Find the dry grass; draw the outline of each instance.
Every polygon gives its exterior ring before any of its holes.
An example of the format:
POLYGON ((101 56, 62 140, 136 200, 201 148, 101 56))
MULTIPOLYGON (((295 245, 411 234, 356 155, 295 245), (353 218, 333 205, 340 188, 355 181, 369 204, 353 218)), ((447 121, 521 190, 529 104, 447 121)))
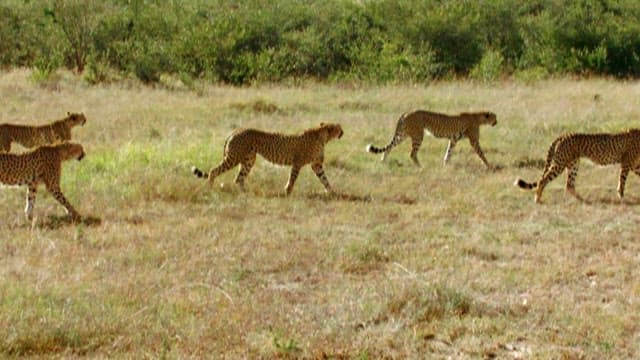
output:
POLYGON ((28 71, 20 70, 0 74, 1 120, 34 124, 60 117, 68 111, 84 111, 89 122, 74 135, 88 150, 85 161, 65 164, 62 188, 70 200, 89 220, 77 227, 60 218, 63 209, 42 189, 35 210, 37 221, 29 225, 22 216, 25 189, 4 189, 0 194, 0 355, 199 358, 214 355, 227 358, 318 357, 341 358, 630 358, 640 357, 640 242, 636 233, 639 223, 640 179, 631 176, 627 190, 629 205, 619 205, 615 199, 617 168, 597 168, 583 161, 576 188, 592 203, 580 203, 563 192, 564 179, 555 180, 544 193, 544 205, 534 205, 533 196, 510 185, 517 176, 534 179, 551 140, 563 130, 612 131, 640 124, 640 85, 634 82, 556 80, 531 84, 506 83, 489 86, 467 83, 374 87, 312 85, 239 88, 201 86, 198 92, 152 89, 134 84, 88 87, 71 75, 62 74, 54 86, 41 87, 31 82, 28 71), (207 168, 219 162, 225 136, 236 127, 247 126, 286 131, 300 130, 323 121, 339 121, 346 135, 328 146, 326 171, 332 183, 344 196, 327 197, 310 169, 304 169, 290 199, 281 196, 289 171, 259 160, 248 181, 248 193, 240 193, 232 184, 234 172, 220 177, 225 187, 206 187, 188 171, 192 164, 207 168), (498 113, 498 127, 482 129, 481 141, 489 160, 502 168, 495 172, 486 171, 466 142, 459 144, 448 168, 440 165, 446 142, 427 138, 419 155, 424 167, 414 169, 408 156, 409 143, 402 144, 384 164, 363 149, 368 142, 387 143, 399 113, 416 108, 450 112, 485 109, 498 113))

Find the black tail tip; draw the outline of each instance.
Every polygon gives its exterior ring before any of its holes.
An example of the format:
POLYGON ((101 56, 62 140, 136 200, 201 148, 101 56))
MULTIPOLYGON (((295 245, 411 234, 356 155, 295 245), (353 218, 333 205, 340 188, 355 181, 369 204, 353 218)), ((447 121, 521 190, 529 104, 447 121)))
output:
POLYGON ((520 187, 518 188, 527 189, 531 189, 537 186, 535 185, 537 184, 530 184, 528 183, 522 179, 519 178, 515 180, 514 185, 520 187))
POLYGON ((194 166, 192 166, 191 170, 193 174, 200 178, 206 177, 206 174, 194 166))
POLYGON ((371 144, 368 144, 366 147, 366 151, 370 153, 380 153, 381 151, 377 148, 371 144))

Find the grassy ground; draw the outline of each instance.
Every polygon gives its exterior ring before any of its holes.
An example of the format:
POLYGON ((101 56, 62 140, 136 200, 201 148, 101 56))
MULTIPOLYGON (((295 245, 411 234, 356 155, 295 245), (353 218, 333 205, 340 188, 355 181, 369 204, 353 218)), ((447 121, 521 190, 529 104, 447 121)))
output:
POLYGON ((543 205, 533 204, 533 195, 511 186, 516 176, 537 180, 549 143, 562 131, 615 131, 640 124, 640 85, 635 82, 553 80, 532 84, 481 85, 463 82, 413 86, 366 87, 317 85, 238 88, 202 86, 196 91, 153 89, 133 84, 89 87, 69 74, 46 86, 34 84, 27 70, 0 73, 1 122, 39 123, 60 118, 68 111, 84 111, 88 124, 74 130, 74 137, 86 147, 86 159, 64 165, 62 188, 72 203, 91 220, 75 227, 60 219, 64 210, 42 189, 35 207, 36 223, 28 224, 23 215, 25 189, 4 188, 0 195, 0 355, 200 358, 211 356, 231 358, 283 357, 376 358, 632 358, 640 356, 640 241, 636 233, 640 222, 640 179, 632 175, 627 186, 628 205, 619 205, 615 195, 618 167, 599 168, 583 161, 576 188, 590 203, 580 203, 564 192, 564 175, 545 190, 543 205), (323 121, 341 122, 346 135, 326 147, 326 172, 335 189, 349 196, 328 198, 309 167, 303 170, 291 197, 281 197, 289 171, 259 159, 242 194, 232 184, 235 171, 224 174, 213 188, 198 189, 204 183, 189 174, 191 164, 207 169, 220 161, 225 135, 238 126, 293 132, 323 121), (448 167, 440 165, 447 141, 427 137, 419 155, 424 168, 411 165, 408 142, 396 149, 385 163, 364 151, 366 143, 387 144, 400 113, 417 108, 453 113, 486 108, 498 114, 498 126, 481 129, 481 143, 489 160, 501 169, 487 172, 466 141, 459 144, 448 167))

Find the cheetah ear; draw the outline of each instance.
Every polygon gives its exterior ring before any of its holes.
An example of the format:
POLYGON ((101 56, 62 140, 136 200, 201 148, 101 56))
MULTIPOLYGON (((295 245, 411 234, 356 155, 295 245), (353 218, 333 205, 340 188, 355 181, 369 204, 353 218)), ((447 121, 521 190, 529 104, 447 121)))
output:
POLYGON ((72 114, 69 112, 67 112, 67 115, 70 116, 72 114))
POLYGON ((320 127, 324 127, 326 124, 327 123, 321 122, 320 125, 320 127))

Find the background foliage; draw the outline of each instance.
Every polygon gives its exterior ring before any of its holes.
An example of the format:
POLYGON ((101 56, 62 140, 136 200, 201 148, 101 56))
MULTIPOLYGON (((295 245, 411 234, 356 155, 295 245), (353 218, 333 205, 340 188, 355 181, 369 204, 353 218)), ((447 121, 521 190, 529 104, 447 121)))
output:
POLYGON ((105 82, 132 75, 146 82, 158 82, 163 74, 175 75, 185 82, 196 79, 235 84, 308 78, 323 80, 353 79, 375 82, 421 81, 432 79, 470 76, 483 81, 491 81, 504 76, 545 77, 551 75, 603 75, 624 78, 639 77, 640 70, 640 4, 633 0, 485 0, 479 1, 457 0, 305 0, 301 1, 283 0, 110 0, 4 0, 0 6, 0 65, 4 67, 26 66, 35 67, 45 75, 62 66, 82 72, 89 82, 105 82))

